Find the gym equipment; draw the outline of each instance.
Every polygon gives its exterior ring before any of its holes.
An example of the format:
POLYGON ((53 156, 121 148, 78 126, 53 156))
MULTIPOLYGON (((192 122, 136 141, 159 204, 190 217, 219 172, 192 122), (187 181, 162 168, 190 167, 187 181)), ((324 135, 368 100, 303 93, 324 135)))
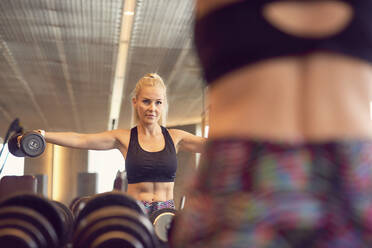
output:
MULTIPOLYGON (((5 139, 4 139, 2 148, 0 150, 0 158, 2 157, 5 145, 8 142, 10 134, 14 132, 16 133, 20 133, 23 132, 23 128, 20 126, 19 119, 17 118, 14 120, 13 120, 8 129, 5 135, 5 139)), ((6 160, 7 162, 8 154, 10 153, 7 153, 5 158, 2 164, 1 166, 0 164, 0 175, 3 170, 5 165, 6 160)))
POLYGON ((12 195, 4 199, 0 202, 0 245, 5 242, 9 245, 4 247, 18 247, 17 244, 21 247, 34 247, 35 244, 37 248, 56 248, 60 247, 66 243, 65 238, 67 227, 64 222, 62 213, 58 211, 54 204, 47 199, 36 194, 24 193, 17 193, 19 194, 12 195), (18 223, 12 226, 8 223, 18 223))
POLYGON ((23 132, 23 128, 20 126, 20 122, 18 118, 14 119, 16 120, 13 120, 11 124, 10 124, 8 129, 5 135, 5 137, 3 143, 4 145, 0 151, 0 158, 2 155, 2 153, 4 149, 5 145, 8 141, 10 134, 14 132, 16 133, 20 133, 23 132))
POLYGON ((171 208, 164 208, 154 211, 150 216, 150 220, 154 227, 155 233, 158 238, 161 242, 168 242, 168 234, 169 230, 171 227, 172 221, 176 213, 176 210, 171 208))
POLYGON ((61 215, 63 224, 63 228, 62 237, 61 243, 64 245, 68 244, 71 240, 74 223, 74 218, 73 214, 69 208, 65 205, 62 203, 58 201, 52 201, 50 202, 54 205, 61 215))
MULTIPOLYGON (((149 218, 152 223, 153 224, 155 233, 162 247, 168 247, 168 242, 170 239, 172 234, 174 221, 176 216, 177 210, 176 210, 172 208, 165 208, 154 211, 149 218)), ((181 211, 184 207, 186 199, 186 196, 182 196, 180 200, 179 210, 180 209, 181 211)))
POLYGON ((158 248, 158 240, 155 235, 153 226, 148 217, 145 209, 142 203, 127 195, 121 192, 112 191, 92 196, 83 209, 79 213, 76 219, 73 238, 72 240, 74 248, 100 248, 117 247, 150 248, 158 248))
POLYGON ((127 192, 128 188, 127 172, 125 170, 123 171, 118 170, 115 178, 113 188, 114 190, 118 190, 123 192, 127 192))
POLYGON ((110 191, 93 196, 86 202, 86 206, 80 211, 77 217, 76 222, 78 222, 88 214, 95 210, 108 206, 118 206, 127 207, 134 210, 143 215, 147 216, 147 211, 143 204, 139 201, 122 192, 114 191, 110 191))
POLYGON ((70 205, 70 210, 71 210, 74 217, 74 219, 78 216, 79 212, 83 209, 88 201, 89 201, 90 197, 88 196, 84 196, 80 197, 77 197, 70 205))
POLYGON ((17 193, 23 193, 27 192, 32 194, 36 194, 37 192, 37 181, 35 177, 31 175, 16 176, 10 175, 12 176, 3 176, 0 180, 0 199, 4 197, 11 196, 17 193))
POLYGON ((0 244, 5 247, 35 247, 39 248, 56 247, 58 243, 57 236, 53 228, 47 219, 34 210, 22 207, 2 207, 0 210, 0 244))
POLYGON ((10 152, 11 153, 15 156, 20 157, 35 157, 39 156, 44 152, 46 145, 45 139, 44 138, 39 132, 33 131, 28 131, 30 132, 22 133, 16 133, 11 136, 8 142, 8 148, 10 152))
POLYGON ((107 207, 94 211, 81 221, 75 229, 73 241, 74 248, 93 247, 93 243, 111 233, 116 235, 110 237, 114 239, 119 239, 124 234, 130 237, 128 241, 128 237, 121 241, 123 247, 134 247, 153 248, 157 247, 157 242, 152 225, 148 218, 135 211, 135 210, 120 206, 115 206, 111 207, 107 207), (126 244, 130 246, 123 246, 126 244))

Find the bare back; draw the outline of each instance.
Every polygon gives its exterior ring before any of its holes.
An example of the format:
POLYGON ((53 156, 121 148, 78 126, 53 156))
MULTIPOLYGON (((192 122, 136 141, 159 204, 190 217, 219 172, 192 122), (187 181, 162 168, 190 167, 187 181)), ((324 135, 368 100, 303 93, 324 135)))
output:
MULTIPOLYGON (((319 52, 303 57, 284 57, 266 60, 240 69, 222 77, 211 86, 209 98, 210 102, 210 137, 242 137, 275 140, 299 141, 303 140, 316 141, 335 139, 372 137, 369 103, 372 97, 372 66, 361 60, 334 53, 319 52)), ((300 36, 313 37, 321 37, 333 34, 343 29, 351 19, 353 14, 352 9, 344 3, 333 1, 297 3, 281 1, 271 5, 266 6, 264 14, 266 19, 275 27, 285 32, 300 36)), ((199 15, 207 14, 208 10, 201 9, 199 15)), ((225 3, 237 1, 221 1, 225 3)))

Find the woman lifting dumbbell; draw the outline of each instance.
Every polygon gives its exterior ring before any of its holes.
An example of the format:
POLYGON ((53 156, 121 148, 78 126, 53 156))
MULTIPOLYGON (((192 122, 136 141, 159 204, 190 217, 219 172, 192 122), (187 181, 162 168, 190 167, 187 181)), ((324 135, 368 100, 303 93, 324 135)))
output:
POLYGON ((137 83, 133 93, 132 103, 133 107, 134 118, 137 124, 134 128, 127 130, 120 129, 107 131, 99 133, 86 134, 71 132, 46 132, 40 129, 40 132, 44 137, 47 142, 67 147, 84 149, 101 150, 117 149, 124 155, 128 182, 128 194, 138 200, 142 201, 147 209, 151 211, 164 208, 174 208, 173 193, 174 181, 177 168, 177 160, 176 155, 179 150, 183 150, 198 153, 202 152, 205 141, 205 138, 199 137, 179 129, 167 129, 160 124, 165 116, 167 105, 166 87, 161 77, 154 73, 149 73, 140 79, 137 83))

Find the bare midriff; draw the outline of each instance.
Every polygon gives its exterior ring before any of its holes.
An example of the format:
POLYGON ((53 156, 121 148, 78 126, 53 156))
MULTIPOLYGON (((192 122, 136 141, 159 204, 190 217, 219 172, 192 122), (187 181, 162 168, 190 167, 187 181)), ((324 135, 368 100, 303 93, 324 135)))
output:
POLYGON ((370 102, 372 98, 372 66, 363 61, 341 55, 326 53, 315 53, 306 57, 291 57, 272 59, 242 68, 221 78, 211 86, 209 91, 210 109, 209 121, 210 127, 209 138, 232 137, 287 141, 317 141, 347 139, 363 139, 372 137, 372 124, 370 114, 370 102))
POLYGON ((127 193, 131 196, 138 200, 142 201, 153 202, 165 201, 172 200, 173 198, 173 192, 174 182, 143 182, 139 183, 129 184, 127 193))

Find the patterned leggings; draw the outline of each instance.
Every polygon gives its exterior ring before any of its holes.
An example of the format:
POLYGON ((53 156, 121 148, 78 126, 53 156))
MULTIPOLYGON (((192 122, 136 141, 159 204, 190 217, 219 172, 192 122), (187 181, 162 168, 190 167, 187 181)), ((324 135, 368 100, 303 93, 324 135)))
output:
POLYGON ((300 144, 274 143, 244 140, 211 140, 199 170, 188 190, 187 206, 175 219, 174 233, 170 242, 172 248, 203 248, 207 247, 222 248, 293 248, 362 248, 372 247, 372 141, 350 141, 300 144))
POLYGON ((141 201, 144 205, 148 212, 149 217, 154 211, 161 209, 168 208, 170 208, 175 209, 175 205, 173 200, 167 200, 169 201, 159 202, 153 202, 141 201))

